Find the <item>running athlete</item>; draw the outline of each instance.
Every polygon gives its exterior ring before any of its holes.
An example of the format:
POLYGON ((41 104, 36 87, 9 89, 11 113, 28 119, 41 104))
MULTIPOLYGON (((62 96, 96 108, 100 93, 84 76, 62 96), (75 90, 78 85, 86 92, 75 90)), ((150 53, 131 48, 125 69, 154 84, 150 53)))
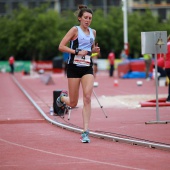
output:
POLYGON ((80 138, 81 142, 85 143, 89 143, 90 142, 89 135, 89 124, 91 113, 91 97, 93 89, 94 78, 93 73, 91 54, 93 52, 100 53, 100 49, 97 44, 97 46, 95 46, 95 42, 96 32, 95 30, 89 27, 92 21, 92 17, 93 13, 91 9, 87 8, 87 6, 85 5, 79 5, 79 7, 77 13, 77 17, 80 24, 79 26, 75 26, 70 29, 64 37, 60 43, 59 48, 60 52, 68 52, 69 56, 67 68, 68 88, 69 96, 66 91, 62 91, 60 96, 58 97, 56 102, 58 107, 63 107, 65 104, 73 108, 77 106, 79 95, 79 90, 80 84, 81 84, 83 91, 83 107, 82 111, 83 123, 83 131, 80 138), (70 41, 70 47, 66 46, 70 41))

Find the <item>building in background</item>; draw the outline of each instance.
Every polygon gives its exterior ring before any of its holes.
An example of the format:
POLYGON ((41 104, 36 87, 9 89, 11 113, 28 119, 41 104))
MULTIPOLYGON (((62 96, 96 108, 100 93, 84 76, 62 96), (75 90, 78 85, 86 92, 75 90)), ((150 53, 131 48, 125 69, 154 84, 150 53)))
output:
POLYGON ((52 8, 57 10, 60 12, 64 10, 76 10, 78 5, 81 4, 85 4, 89 6, 93 6, 93 8, 94 10, 99 8, 103 8, 103 9, 107 14, 107 11, 108 7, 113 6, 121 6, 121 0, 85 0, 0 0, 0 15, 4 15, 12 11, 13 10, 17 9, 20 3, 27 6, 31 8, 33 8, 47 2, 51 3, 50 4, 50 8, 52 8))
MULTIPOLYGON (((29 7, 29 8, 33 8, 39 6, 44 3, 49 2, 50 4, 50 8, 54 9, 60 12, 64 11, 65 10, 76 10, 79 3, 80 4, 85 4, 92 7, 93 10, 100 8, 104 10, 104 15, 106 15, 109 10, 109 8, 113 6, 120 7, 122 6, 122 1, 120 0, 0 0, 0 16, 5 15, 13 10, 17 9, 20 3, 29 7)), ((162 20, 166 20, 170 14, 170 0, 127 0, 128 4, 128 11, 131 12, 136 11, 145 12, 148 8, 152 11, 155 16, 159 16, 162 20)))
POLYGON ((167 19, 170 15, 170 0, 129 0, 129 9, 131 12, 135 11, 139 11, 143 13, 144 12, 148 9, 150 9, 152 12, 154 16, 159 16, 163 21, 167 19))

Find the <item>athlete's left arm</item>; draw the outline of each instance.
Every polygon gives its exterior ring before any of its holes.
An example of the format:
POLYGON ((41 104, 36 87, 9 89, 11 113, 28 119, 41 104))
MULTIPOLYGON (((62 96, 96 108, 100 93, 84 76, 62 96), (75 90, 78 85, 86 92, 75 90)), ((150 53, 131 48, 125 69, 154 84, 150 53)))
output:
MULTIPOLYGON (((98 42, 95 46, 95 40, 92 46, 92 53, 100 53, 100 47, 98 47, 98 42)), ((95 38, 96 38, 96 30, 93 29, 93 33, 95 38)))

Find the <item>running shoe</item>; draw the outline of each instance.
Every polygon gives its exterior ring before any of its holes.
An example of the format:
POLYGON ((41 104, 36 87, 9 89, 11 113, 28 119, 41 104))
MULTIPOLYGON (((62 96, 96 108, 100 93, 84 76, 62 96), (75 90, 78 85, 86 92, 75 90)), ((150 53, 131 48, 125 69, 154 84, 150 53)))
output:
POLYGON ((66 91, 61 91, 61 93, 59 97, 57 98, 56 103, 58 107, 62 107, 66 104, 65 103, 61 101, 61 97, 66 96, 67 97, 68 96, 68 92, 66 91))
POLYGON ((80 139, 82 143, 90 143, 89 135, 89 131, 84 131, 81 135, 80 139))

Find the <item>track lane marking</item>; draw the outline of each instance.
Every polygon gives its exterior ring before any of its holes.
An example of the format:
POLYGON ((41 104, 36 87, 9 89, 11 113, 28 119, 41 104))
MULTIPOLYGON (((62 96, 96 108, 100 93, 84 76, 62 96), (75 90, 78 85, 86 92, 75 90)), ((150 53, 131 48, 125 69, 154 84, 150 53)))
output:
POLYGON ((30 150, 37 151, 43 153, 57 156, 71 158, 71 159, 75 159, 79 160, 84 161, 95 163, 106 165, 112 166, 119 167, 127 169, 136 170, 147 170, 145 169, 136 168, 128 166, 127 166, 116 164, 105 162, 93 160, 88 159, 84 158, 83 158, 72 156, 61 154, 59 154, 52 152, 39 149, 38 149, 31 147, 23 145, 8 141, 4 139, 0 138, 0 141, 12 145, 19 147, 25 148, 30 150))

